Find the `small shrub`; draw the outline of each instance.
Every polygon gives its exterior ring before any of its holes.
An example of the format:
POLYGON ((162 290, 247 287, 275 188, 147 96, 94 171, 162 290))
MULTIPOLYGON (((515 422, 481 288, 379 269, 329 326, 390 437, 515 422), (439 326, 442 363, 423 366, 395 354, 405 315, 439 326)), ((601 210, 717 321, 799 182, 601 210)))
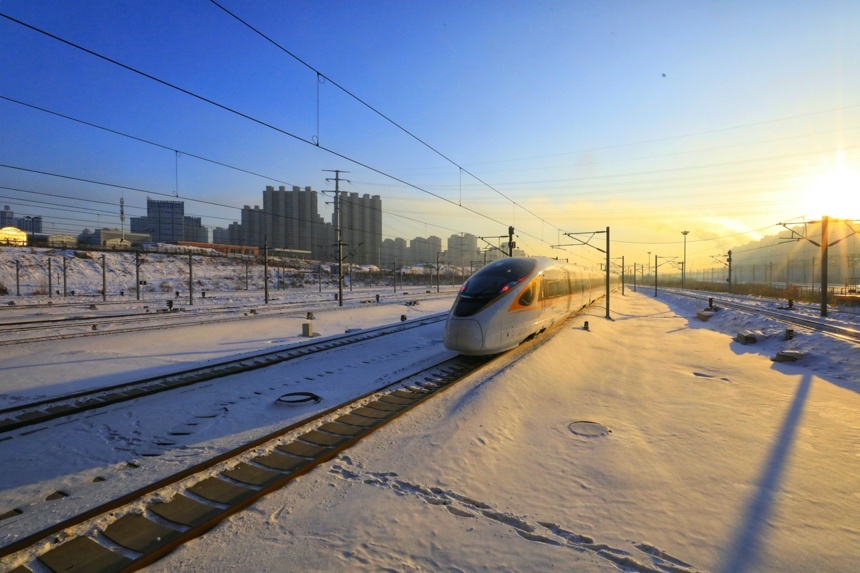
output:
POLYGON ((0 295, 8 295, 8 289, 1 281, 0 284, 0 295))

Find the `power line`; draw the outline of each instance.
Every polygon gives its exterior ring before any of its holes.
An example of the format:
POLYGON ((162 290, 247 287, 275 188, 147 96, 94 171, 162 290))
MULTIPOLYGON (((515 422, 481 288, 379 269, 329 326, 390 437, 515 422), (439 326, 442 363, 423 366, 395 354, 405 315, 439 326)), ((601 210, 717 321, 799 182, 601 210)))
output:
POLYGON ((153 146, 186 156, 255 176, 265 179, 288 185, 292 184, 273 177, 261 174, 188 152, 188 151, 176 149, 169 146, 148 140, 113 129, 67 115, 5 96, 0 95, 0 99, 36 110, 87 126, 153 146))
MULTIPOLYGON (((228 10, 215 0, 210 0, 210 2, 268 42, 294 59, 333 85, 377 115, 457 168, 510 202, 544 223, 549 223, 500 191, 410 131, 379 110, 362 99, 284 47, 267 35, 234 13, 228 10)), ((444 200, 462 207, 462 201, 458 203, 443 198, 444 200)), ((381 171, 373 170, 382 175, 381 171)), ((474 214, 478 213, 470 209, 474 214)))
POLYGON ((503 226, 505 224, 474 209, 459 204, 453 201, 358 160, 263 121, 206 97, 181 87, 143 71, 65 39, 0 12, 0 16, 31 30, 117 66, 216 107, 306 144, 316 147, 333 155, 414 189, 461 208, 483 218, 503 226))

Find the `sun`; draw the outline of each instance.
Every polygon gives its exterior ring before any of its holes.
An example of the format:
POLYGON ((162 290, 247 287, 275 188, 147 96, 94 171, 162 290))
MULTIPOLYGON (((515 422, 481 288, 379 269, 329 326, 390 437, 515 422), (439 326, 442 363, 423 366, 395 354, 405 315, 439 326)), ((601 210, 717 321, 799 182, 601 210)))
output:
POLYGON ((860 219, 860 171, 840 166, 813 179, 802 199, 802 207, 806 216, 819 217, 826 215, 830 217, 854 220, 860 219))

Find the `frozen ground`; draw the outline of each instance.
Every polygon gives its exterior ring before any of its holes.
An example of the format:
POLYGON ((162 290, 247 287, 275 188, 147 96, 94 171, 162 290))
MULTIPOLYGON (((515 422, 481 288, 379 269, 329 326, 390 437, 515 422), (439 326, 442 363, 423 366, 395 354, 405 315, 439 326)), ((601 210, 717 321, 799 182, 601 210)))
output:
POLYGON ((686 302, 629 293, 613 299, 613 321, 605 321, 602 308, 589 313, 590 331, 581 330, 582 318, 573 319, 559 335, 509 369, 462 384, 387 427, 320 470, 312 472, 151 567, 152 571, 277 571, 281 570, 512 571, 669 571, 850 571, 860 559, 860 451, 859 348, 801 332, 792 343, 811 352, 798 364, 771 363, 770 354, 779 345, 774 336, 762 346, 741 346, 719 329, 735 329, 729 310, 717 323, 696 323, 686 302))
MULTIPOLYGON (((153 571, 327 571, 341 569, 364 571, 559 571, 851 571, 860 559, 860 417, 860 347, 800 330, 792 341, 782 341, 783 325, 726 309, 704 324, 693 317, 702 304, 662 293, 658 296, 629 292, 612 298, 613 321, 605 320, 603 307, 570 321, 559 334, 509 368, 474 377, 377 432, 344 455, 301 478, 149 568, 153 571), (769 359, 783 347, 804 351, 808 354, 797 364, 774 363, 769 359), (739 328, 757 330, 763 335, 760 344, 744 346, 732 340, 739 328), (580 328, 587 318, 591 331, 580 328)), ((128 357, 94 343, 102 337, 66 342, 30 364, 44 364, 58 389, 66 379, 91 380, 91 357, 104 377, 146 366, 157 369, 185 355, 197 359, 288 341, 279 330, 248 332, 233 326, 224 332, 124 344, 128 357)), ((19 385, 15 393, 50 394, 29 376, 24 357, 8 369, 5 350, 0 365, 19 385)), ((385 307, 364 308, 361 321, 391 320, 385 307)), ((354 325, 343 312, 332 314, 331 333, 354 325)), ((423 339, 440 344, 440 327, 423 339)))

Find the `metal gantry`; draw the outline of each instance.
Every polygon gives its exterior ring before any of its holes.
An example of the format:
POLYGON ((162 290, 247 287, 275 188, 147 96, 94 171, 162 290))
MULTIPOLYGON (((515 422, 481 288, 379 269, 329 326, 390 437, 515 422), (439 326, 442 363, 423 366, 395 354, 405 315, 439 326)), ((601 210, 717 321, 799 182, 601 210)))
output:
POLYGON ((551 248, 560 248, 570 246, 577 246, 584 245, 595 249, 605 254, 606 258, 605 269, 606 276, 605 280, 606 312, 605 318, 610 319, 610 228, 608 225, 605 231, 599 231, 572 233, 564 233, 564 235, 573 239, 578 242, 573 244, 557 245, 552 245, 551 248), (604 233, 606 236, 606 243, 604 250, 590 243, 590 240, 596 235, 604 233), (579 235, 589 235, 589 239, 584 241, 576 237, 579 235))

